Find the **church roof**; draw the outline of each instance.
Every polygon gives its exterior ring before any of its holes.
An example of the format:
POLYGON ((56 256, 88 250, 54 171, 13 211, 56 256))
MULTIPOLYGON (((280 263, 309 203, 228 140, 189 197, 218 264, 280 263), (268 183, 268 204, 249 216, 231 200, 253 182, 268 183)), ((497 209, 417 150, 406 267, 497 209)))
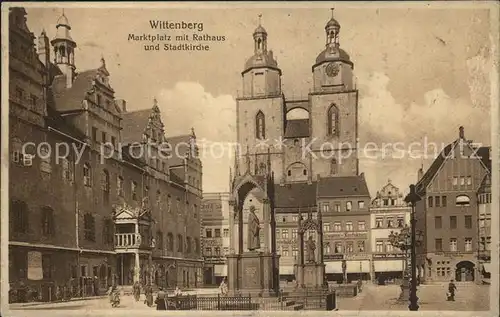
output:
POLYGON ((335 27, 340 28, 340 24, 339 23, 336 19, 332 17, 327 23, 325 27, 325 29, 330 29, 328 28, 335 27))
POLYGON ((150 115, 151 113, 151 109, 145 109, 141 110, 126 112, 122 113, 122 141, 124 144, 128 144, 142 141, 142 136, 148 124, 150 115))
POLYGON ((85 142, 86 137, 84 133, 80 131, 66 120, 49 104, 47 107, 47 116, 45 119, 47 126, 51 127, 80 141, 85 142))
POLYGON ((260 33, 267 34, 266 30, 260 25, 255 29, 254 34, 260 33))
POLYGON ((284 138, 300 138, 309 137, 309 119, 295 119, 286 121, 285 134, 284 138))

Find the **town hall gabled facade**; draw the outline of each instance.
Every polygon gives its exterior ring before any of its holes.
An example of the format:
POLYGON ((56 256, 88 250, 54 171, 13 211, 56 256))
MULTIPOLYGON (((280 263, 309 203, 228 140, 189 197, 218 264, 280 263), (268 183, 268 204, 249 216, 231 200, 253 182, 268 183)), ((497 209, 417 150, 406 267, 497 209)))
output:
POLYGON ((78 297, 93 294, 94 288, 101 292, 113 284, 126 286, 138 281, 164 287, 195 287, 202 283, 202 266, 200 231, 200 220, 202 165, 196 154, 196 136, 194 132, 181 136, 167 138, 157 100, 145 110, 129 111, 124 100, 117 99, 110 83, 110 75, 103 57, 95 69, 78 71, 75 61, 77 42, 71 36, 71 26, 64 12, 57 20, 54 39, 49 40, 48 32, 43 31, 38 38, 36 50, 33 36, 26 24, 26 11, 22 8, 11 8, 9 15, 9 150, 10 154, 9 177, 9 281, 11 288, 11 300, 15 301, 15 290, 26 286, 31 294, 47 294, 49 289, 55 292, 56 284, 78 297), (172 155, 159 156, 159 144, 165 142, 179 149, 172 155), (56 157, 55 149, 59 146, 61 157, 56 157))
MULTIPOLYGON (((325 27, 325 47, 312 62, 313 85, 306 99, 290 99, 283 93, 281 80, 282 72, 275 57, 269 47, 273 41, 260 23, 253 33, 253 55, 245 62, 242 74, 243 88, 237 99, 237 134, 238 146, 234 167, 231 172, 232 203, 235 215, 242 210, 244 224, 248 208, 252 205, 258 210, 271 209, 273 216, 269 239, 277 243, 267 251, 280 254, 279 267, 281 277, 292 276, 294 263, 299 252, 296 247, 298 214, 322 209, 324 228, 333 228, 333 220, 340 215, 342 224, 351 217, 363 218, 369 224, 369 207, 370 198, 364 175, 359 173, 356 143, 358 132, 358 92, 354 83, 354 65, 349 56, 341 47, 339 39, 340 25, 332 15, 325 27), (297 114, 303 114, 301 119, 297 119, 297 114)), ((329 258, 332 262, 326 266, 327 276, 340 273, 340 260, 349 259, 340 254, 329 258)), ((346 243, 345 239, 336 236, 328 229, 324 234, 324 244, 346 243)), ((369 257, 368 244, 368 228, 362 227, 360 238, 367 247, 363 251, 363 259, 369 257)), ((357 272, 360 266, 358 258, 356 264, 347 266, 357 272)), ((234 244, 230 249, 230 253, 239 249, 234 244)), ((369 273, 369 265, 362 264, 363 268, 369 273)), ((239 229, 245 230, 245 225, 240 224, 239 229)), ((267 232, 262 237, 267 241, 267 232)))

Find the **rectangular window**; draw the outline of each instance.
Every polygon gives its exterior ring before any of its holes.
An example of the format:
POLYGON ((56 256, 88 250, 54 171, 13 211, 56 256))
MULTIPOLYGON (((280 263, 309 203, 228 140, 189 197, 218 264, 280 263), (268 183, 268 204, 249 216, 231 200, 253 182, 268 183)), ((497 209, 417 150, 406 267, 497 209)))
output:
POLYGON ((397 224, 398 228, 403 228, 404 226, 404 217, 400 216, 398 216, 397 219, 397 224))
POLYGON ((467 185, 472 185, 472 180, 471 176, 468 176, 467 179, 467 185))
POLYGON ((353 242, 347 242, 346 247, 346 252, 348 253, 352 253, 354 251, 353 242))
POLYGON ((294 249, 292 251, 292 256, 295 258, 299 257, 298 256, 298 251, 294 246, 294 249))
POLYGON ((435 205, 436 207, 440 207, 441 203, 440 200, 440 196, 436 196, 435 199, 435 205))
POLYGON ((442 217, 440 216, 436 216, 435 219, 435 229, 441 229, 442 227, 442 217))
POLYGON ((428 207, 433 207, 433 196, 429 196, 428 199, 428 207))
POLYGON ((465 177, 460 177, 460 185, 463 186, 465 185, 465 177))
POLYGON ((392 217, 388 217, 390 218, 387 218, 387 228, 393 228, 394 226, 394 219, 392 217))
POLYGON ((442 251, 442 239, 438 238, 440 239, 435 239, 435 250, 438 251, 442 251))
POLYGON ((383 199, 383 204, 384 206, 388 206, 389 204, 389 199, 383 199))
POLYGON ((205 232, 205 237, 208 238, 212 238, 212 229, 206 229, 205 232))
POLYGON ((215 236, 216 238, 220 238, 221 236, 221 230, 219 229, 215 229, 215 236))
POLYGON ((51 279, 52 277, 52 267, 53 269, 51 255, 47 254, 43 254, 42 257, 42 271, 43 279, 51 279))
POLYGON ((38 98, 34 95, 32 93, 30 97, 31 102, 31 106, 36 107, 38 102, 38 98))
POLYGON ((210 247, 206 247, 205 250, 205 256, 211 256, 212 254, 212 248, 210 247))
POLYGON ((335 222, 334 225, 334 231, 341 231, 342 229, 341 223, 339 222, 335 222))
POLYGON ((447 205, 447 196, 442 196, 441 199, 442 207, 446 207, 447 205))
POLYGON ((111 142, 114 148, 116 148, 116 139, 113 135, 111 138, 111 142))
POLYGON ((335 242, 335 250, 334 250, 336 254, 341 253, 343 253, 342 243, 340 242, 335 242))
POLYGON ((383 226, 383 217, 377 217, 375 221, 376 228, 382 228, 383 226))
POLYGON ((450 251, 455 252, 457 251, 457 239, 455 238, 451 238, 450 241, 450 251))
POLYGON ((292 229, 292 239, 296 239, 298 234, 298 229, 292 229))
POLYGON ((466 215, 465 218, 465 228, 467 229, 471 229, 472 227, 472 216, 468 215, 466 215))
POLYGON ((137 183, 134 181, 132 181, 131 184, 131 192, 132 200, 137 201, 137 183))
POLYGON ((107 141, 107 136, 106 132, 102 132, 101 135, 102 135, 102 139, 101 142, 104 143, 107 141))
POLYGON ((385 244, 386 248, 386 252, 390 253, 394 251, 394 248, 392 244, 388 241, 387 240, 385 244))
POLYGON ((365 203, 364 205, 364 201, 358 201, 358 209, 364 209, 365 203))
POLYGON ((353 229, 353 225, 351 221, 347 221, 346 224, 346 231, 352 231, 353 229))
POLYGON ((351 201, 347 201, 346 204, 346 211, 351 211, 352 209, 352 203, 351 201))
POLYGON ((101 105, 102 99, 101 95, 97 94, 97 105, 101 105))
POLYGON ((288 239, 288 229, 282 229, 282 239, 288 239))
POLYGON ((322 210, 324 213, 328 213, 329 211, 329 205, 330 204, 326 203, 322 205, 322 210))
POLYGON ((223 231, 224 238, 225 237, 229 237, 229 229, 228 228, 224 228, 223 231))
POLYGON ((465 238, 465 250, 466 252, 471 251, 472 251, 472 238, 465 238))
POLYGON ((287 247, 283 247, 282 256, 287 257, 289 256, 289 248, 287 247))
POLYGON ((453 186, 457 186, 458 184, 458 177, 453 177, 453 181, 452 182, 453 186))
POLYGON ((336 212, 340 212, 341 211, 340 204, 336 203, 334 206, 334 211, 336 212))
POLYGON ((323 226, 323 231, 325 232, 329 232, 330 230, 330 224, 328 223, 324 223, 323 226))
POLYGON ((457 217, 455 216, 450 216, 450 229, 456 229, 457 227, 457 217))
POLYGON ((358 231, 362 231, 366 230, 366 226, 365 221, 358 221, 358 231))

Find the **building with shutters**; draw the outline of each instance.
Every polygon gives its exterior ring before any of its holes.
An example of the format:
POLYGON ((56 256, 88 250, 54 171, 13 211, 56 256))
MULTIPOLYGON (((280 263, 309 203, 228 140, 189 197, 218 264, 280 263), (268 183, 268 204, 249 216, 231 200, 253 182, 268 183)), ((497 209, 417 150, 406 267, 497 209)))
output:
POLYGON ((136 281, 169 287, 181 286, 192 287, 202 284, 202 262, 200 242, 200 220, 202 165, 196 154, 197 149, 195 131, 179 137, 167 138, 158 103, 153 99, 150 108, 129 112, 125 100, 116 99, 104 58, 91 70, 77 70, 75 59, 77 40, 72 38, 69 20, 64 13, 58 19, 55 30, 44 31, 38 36, 36 50, 33 36, 26 24, 27 14, 24 8, 10 8, 9 19, 9 128, 10 133, 9 214, 9 281, 13 290, 22 283, 38 291, 47 290, 50 285, 68 285, 81 290, 87 279, 98 279, 98 287, 102 291, 112 284, 129 285, 136 281), (172 155, 159 156, 159 143, 167 143, 179 150, 172 155), (56 147, 62 151, 60 156, 55 156, 56 147))

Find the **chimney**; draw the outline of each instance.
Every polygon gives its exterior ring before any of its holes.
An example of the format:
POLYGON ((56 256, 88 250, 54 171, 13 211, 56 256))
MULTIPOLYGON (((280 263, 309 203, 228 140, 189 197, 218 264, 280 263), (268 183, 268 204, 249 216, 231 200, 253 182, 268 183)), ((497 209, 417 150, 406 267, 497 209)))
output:
POLYGON ((460 139, 464 139, 465 140, 464 132, 464 128, 465 127, 461 126, 459 128, 459 137, 460 139))
POLYGON ((117 99, 116 98, 115 103, 118 107, 120 111, 124 113, 127 112, 126 105, 126 101, 123 99, 117 99))
POLYGON ((46 35, 45 30, 43 30, 38 39, 38 55, 40 60, 44 65, 47 69, 49 67, 50 61, 50 51, 49 40, 47 36, 46 35))

